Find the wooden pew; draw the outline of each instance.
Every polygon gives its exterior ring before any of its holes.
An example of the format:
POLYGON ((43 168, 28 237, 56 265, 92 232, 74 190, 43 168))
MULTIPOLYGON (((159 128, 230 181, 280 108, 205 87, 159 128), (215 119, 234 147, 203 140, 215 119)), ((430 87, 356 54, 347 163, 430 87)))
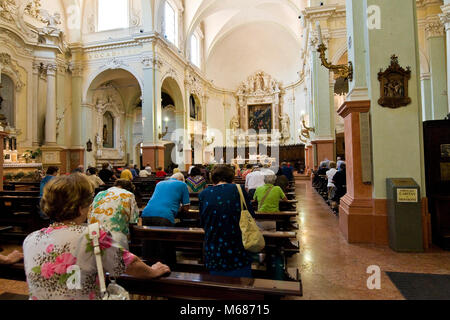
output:
POLYGON ((280 281, 264 279, 237 278, 216 276, 204 274, 173 272, 168 276, 155 279, 144 280, 131 277, 127 275, 123 275, 115 279, 117 283, 127 289, 129 293, 150 296, 187 300, 277 300, 289 296, 296 296, 300 297, 304 294, 301 281, 280 281))
POLYGON ((3 241, 8 241, 21 242, 25 239, 27 235, 48 225, 48 221, 43 220, 40 216, 40 199, 39 195, 35 196, 20 196, 4 195, 0 197, 0 226, 12 226, 14 229, 0 233, 0 236, 3 241))
MULTIPOLYGON (((166 241, 172 243, 176 251, 188 252, 193 255, 201 261, 203 261, 204 230, 200 228, 184 228, 168 227, 130 226, 131 239, 130 250, 137 255, 141 256, 140 251, 142 248, 142 241, 166 241)), ((296 232, 276 232, 262 231, 265 240, 266 246, 263 252, 270 255, 274 254, 280 257, 286 267, 287 264, 287 258, 299 252, 299 243, 296 237, 296 232)), ((266 270, 271 269, 267 265, 266 270)), ((152 257, 143 257, 145 259, 152 257)))
MULTIPOLYGON (((126 275, 122 275, 113 279, 122 286, 131 294, 135 294, 168 298, 188 300, 194 300, 198 299, 207 300, 277 300, 289 296, 303 296, 302 280, 296 281, 279 281, 263 279, 236 278, 215 276, 207 274, 197 273, 190 273, 172 272, 167 276, 155 279, 141 279, 126 275)), ((23 262, 11 265, 0 265, 0 278, 5 279, 19 281, 26 281, 23 262)), ((109 274, 105 274, 109 283, 111 280, 109 274)))
MULTIPOLYGON (((289 231, 298 229, 291 224, 291 218, 295 218, 298 216, 298 212, 294 211, 283 211, 279 212, 271 212, 273 213, 257 212, 255 213, 255 217, 257 221, 272 221, 277 222, 277 231, 289 231)), ((198 209, 190 209, 189 212, 180 212, 176 218, 181 221, 180 226, 189 227, 199 227, 200 219, 200 214, 198 209)))

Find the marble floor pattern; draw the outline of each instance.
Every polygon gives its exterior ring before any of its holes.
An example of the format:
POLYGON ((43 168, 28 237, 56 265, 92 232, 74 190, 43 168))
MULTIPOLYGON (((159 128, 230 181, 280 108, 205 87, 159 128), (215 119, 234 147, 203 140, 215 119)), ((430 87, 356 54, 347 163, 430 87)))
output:
MULTIPOLYGON (((396 253, 386 246, 353 244, 348 244, 341 234, 338 225, 338 219, 311 186, 310 181, 300 180, 296 182, 296 189, 298 204, 300 229, 298 235, 301 245, 300 253, 291 259, 289 265, 298 267, 301 274, 304 295, 300 300, 377 300, 390 299, 399 300, 404 298, 384 272, 388 271, 441 274, 450 274, 450 252, 441 250, 435 247, 424 253, 396 253), (367 288, 367 279, 371 275, 367 273, 367 268, 373 265, 379 266, 381 270, 381 290, 371 290, 367 288)), ((10 281, 0 279, 0 294, 6 292, 21 294, 27 294, 27 286, 25 282, 10 281)), ((16 247, 12 246, 4 246, 5 251, 1 253, 6 254, 16 247)))

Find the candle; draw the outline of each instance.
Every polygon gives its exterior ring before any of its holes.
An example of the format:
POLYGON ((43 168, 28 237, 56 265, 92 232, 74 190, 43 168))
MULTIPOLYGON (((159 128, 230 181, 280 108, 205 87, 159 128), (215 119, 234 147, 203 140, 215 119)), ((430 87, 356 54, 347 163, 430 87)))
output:
POLYGON ((318 45, 323 44, 322 35, 320 24, 320 23, 318 20, 316 23, 318 36, 319 43, 320 44, 318 45))

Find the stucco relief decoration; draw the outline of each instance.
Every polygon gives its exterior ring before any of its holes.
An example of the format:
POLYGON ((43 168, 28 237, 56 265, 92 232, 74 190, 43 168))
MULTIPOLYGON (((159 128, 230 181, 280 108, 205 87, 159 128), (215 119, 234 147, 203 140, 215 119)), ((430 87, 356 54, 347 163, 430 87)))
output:
POLYGON ((56 12, 52 15, 46 10, 40 10, 42 17, 41 16, 41 21, 46 25, 42 30, 42 32, 46 35, 56 36, 60 36, 61 32, 61 31, 58 26, 59 25, 61 24, 61 17, 60 13, 56 12))
POLYGON ((9 75, 13 78, 15 85, 15 89, 20 92, 23 87, 24 87, 24 83, 21 79, 19 71, 17 68, 17 66, 12 60, 9 54, 5 53, 0 53, 0 75, 2 72, 9 75))
POLYGON ((378 102, 382 107, 397 108, 411 104, 411 99, 408 93, 408 84, 411 77, 411 71, 409 66, 406 70, 399 65, 398 58, 395 54, 391 58, 391 64, 384 72, 381 70, 378 75, 378 79, 380 82, 380 98, 378 102))
POLYGON ((202 92, 202 85, 198 78, 195 74, 189 73, 188 73, 186 77, 185 84, 189 89, 191 93, 195 93, 198 97, 201 97, 203 95, 202 92))
POLYGON ((17 16, 18 7, 15 0, 1 0, 0 3, 0 18, 1 18, 7 21, 12 22, 14 21, 16 16, 17 16))
POLYGON ((128 65, 128 64, 117 58, 113 58, 109 60, 99 69, 118 69, 129 66, 128 65))

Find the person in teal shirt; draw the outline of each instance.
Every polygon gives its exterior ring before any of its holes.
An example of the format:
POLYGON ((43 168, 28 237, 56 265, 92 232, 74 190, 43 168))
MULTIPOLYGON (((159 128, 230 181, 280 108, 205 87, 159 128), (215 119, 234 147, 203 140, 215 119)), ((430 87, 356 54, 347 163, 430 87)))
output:
POLYGON ((254 200, 258 200, 258 212, 262 212, 266 213, 273 212, 279 212, 279 201, 287 201, 287 198, 282 189, 278 186, 274 186, 276 179, 276 175, 268 175, 264 177, 265 185, 258 187, 254 195, 254 200))

